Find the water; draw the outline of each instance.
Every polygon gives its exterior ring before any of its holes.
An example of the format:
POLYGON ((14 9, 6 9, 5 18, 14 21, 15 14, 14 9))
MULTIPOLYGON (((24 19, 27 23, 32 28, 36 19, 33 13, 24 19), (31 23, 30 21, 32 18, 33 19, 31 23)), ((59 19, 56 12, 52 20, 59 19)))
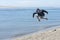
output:
MULTIPOLYGON (((34 13, 36 9, 0 9, 0 38, 1 40, 9 38, 15 36, 21 36, 25 34, 38 31, 45 28, 50 28, 49 25, 58 25, 60 24, 60 9, 55 9, 57 10, 53 9, 45 9, 49 12, 48 16, 47 13, 45 17, 49 18, 47 19, 49 20, 41 20, 41 22, 38 21, 35 15, 35 18, 32 17, 33 11, 34 13)), ((52 27, 53 27, 54 26, 52 26, 52 27)))

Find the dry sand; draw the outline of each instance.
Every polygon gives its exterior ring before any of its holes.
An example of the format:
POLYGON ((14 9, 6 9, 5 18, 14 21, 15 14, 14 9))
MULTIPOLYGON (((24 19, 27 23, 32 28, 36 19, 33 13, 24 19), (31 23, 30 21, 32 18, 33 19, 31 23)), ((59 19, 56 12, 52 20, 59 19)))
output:
POLYGON ((43 32, 39 32, 41 31, 27 35, 20 37, 16 37, 11 40, 60 40, 60 27, 58 28, 57 28, 50 30, 52 29, 48 30, 47 30, 43 32))

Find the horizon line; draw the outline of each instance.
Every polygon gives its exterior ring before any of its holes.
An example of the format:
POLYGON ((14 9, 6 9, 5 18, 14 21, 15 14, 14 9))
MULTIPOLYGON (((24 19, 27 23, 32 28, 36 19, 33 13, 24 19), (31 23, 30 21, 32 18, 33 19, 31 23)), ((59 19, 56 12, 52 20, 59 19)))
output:
POLYGON ((36 7, 26 7, 14 6, 0 6, 0 8, 45 8, 43 7, 48 8, 60 8, 60 7, 48 7, 46 6, 42 7, 44 6, 36 7))

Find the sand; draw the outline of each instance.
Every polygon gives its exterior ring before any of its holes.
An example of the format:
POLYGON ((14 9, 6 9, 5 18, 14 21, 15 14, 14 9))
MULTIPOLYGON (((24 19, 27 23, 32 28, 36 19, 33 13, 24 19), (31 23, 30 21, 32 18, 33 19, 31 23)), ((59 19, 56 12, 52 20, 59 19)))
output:
POLYGON ((60 40, 60 27, 58 28, 47 30, 43 32, 38 31, 38 32, 33 33, 20 37, 16 37, 11 40, 60 40))

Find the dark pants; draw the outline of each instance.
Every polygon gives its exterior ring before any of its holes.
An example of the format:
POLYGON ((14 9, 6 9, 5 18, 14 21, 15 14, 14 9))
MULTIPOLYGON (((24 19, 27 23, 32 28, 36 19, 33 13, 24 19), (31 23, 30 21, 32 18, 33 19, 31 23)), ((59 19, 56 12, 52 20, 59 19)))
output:
POLYGON ((38 13, 38 15, 41 19, 42 18, 46 15, 43 13, 38 13))

